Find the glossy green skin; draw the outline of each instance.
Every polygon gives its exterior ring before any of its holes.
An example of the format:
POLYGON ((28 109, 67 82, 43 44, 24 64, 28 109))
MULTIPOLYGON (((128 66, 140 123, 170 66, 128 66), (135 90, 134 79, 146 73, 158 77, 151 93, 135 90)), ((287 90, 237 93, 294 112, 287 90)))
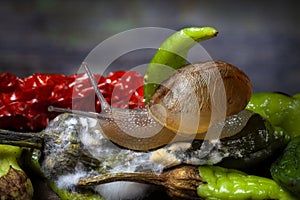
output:
POLYGON ((270 199, 289 200, 296 199, 293 197, 276 183, 276 182, 271 179, 246 174, 246 173, 236 170, 218 167, 219 166, 200 166, 199 169, 200 176, 208 183, 198 186, 197 191, 197 195, 207 200, 235 200, 258 199, 256 200, 270 199))
POLYGON ((284 151, 283 155, 275 162, 272 165, 270 170, 273 179, 285 188, 290 191, 294 194, 300 197, 300 136, 299 136, 292 139, 284 151))
POLYGON ((211 27, 188 27, 190 28, 185 28, 175 33, 165 40, 161 45, 152 59, 146 70, 144 78, 144 94, 147 103, 156 89, 162 81, 169 77, 169 75, 179 68, 183 66, 187 63, 186 59, 189 50, 199 42, 209 39, 217 35, 217 30, 211 27))
POLYGON ((18 158, 20 158, 22 150, 22 148, 13 146, 5 145, 0 145, 0 177, 2 177, 4 175, 9 171, 10 167, 13 167, 14 169, 21 170, 21 169, 17 161, 18 158))
POLYGON ((269 120, 274 127, 278 126, 285 130, 291 137, 295 137, 300 134, 300 94, 295 94, 297 95, 291 97, 283 94, 277 93, 256 93, 252 95, 252 96, 246 108, 261 115, 266 119, 269 120))

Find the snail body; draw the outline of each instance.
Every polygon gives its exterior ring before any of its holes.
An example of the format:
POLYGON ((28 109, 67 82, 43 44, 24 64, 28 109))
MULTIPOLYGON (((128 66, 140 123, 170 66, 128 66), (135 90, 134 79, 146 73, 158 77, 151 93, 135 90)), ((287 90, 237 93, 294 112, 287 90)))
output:
MULTIPOLYGON (((225 120, 226 117, 236 114, 245 108, 251 96, 252 88, 249 78, 240 70, 236 67, 228 63, 219 61, 207 61, 186 65, 176 72, 161 84, 152 96, 147 107, 143 109, 130 109, 111 108, 105 101, 97 87, 88 68, 84 65, 100 101, 103 106, 103 111, 100 113, 88 113, 72 111, 72 112, 94 117, 98 119, 103 133, 109 140, 122 147, 133 150, 142 151, 149 151, 173 142, 182 141, 189 141, 195 139, 203 139, 207 137, 206 133, 210 125, 225 120), (212 112, 223 109, 225 113, 221 114, 216 117, 212 117, 212 112)), ((65 109, 50 108, 52 110, 65 112, 65 109)), ((217 135, 212 139, 216 139, 220 136, 217 135)), ((222 138, 227 136, 221 135, 222 138)))

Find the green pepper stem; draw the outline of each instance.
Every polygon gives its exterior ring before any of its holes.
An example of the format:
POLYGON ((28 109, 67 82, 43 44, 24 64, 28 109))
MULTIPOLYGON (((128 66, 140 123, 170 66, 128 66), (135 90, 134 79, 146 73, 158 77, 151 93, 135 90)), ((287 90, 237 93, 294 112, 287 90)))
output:
POLYGON ((43 134, 39 133, 25 133, 7 130, 0 129, 0 144, 4 144, 22 147, 26 147, 31 148, 40 149, 42 148, 43 140, 43 134))

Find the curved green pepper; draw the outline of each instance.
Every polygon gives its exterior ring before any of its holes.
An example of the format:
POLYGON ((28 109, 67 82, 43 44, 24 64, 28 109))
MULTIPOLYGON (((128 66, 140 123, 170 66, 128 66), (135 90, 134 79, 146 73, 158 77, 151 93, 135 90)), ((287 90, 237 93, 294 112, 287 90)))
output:
POLYGON ((291 195, 277 184, 274 180, 262 177, 247 174, 238 170, 223 168, 216 166, 200 166, 199 169, 200 176, 208 183, 199 185, 197 189, 197 195, 208 200, 234 200, 259 199, 263 200, 264 199, 295 200, 291 195))
POLYGON ((188 27, 190 28, 185 28, 175 33, 165 40, 161 45, 152 59, 146 70, 144 78, 144 94, 147 103, 154 92, 160 83, 164 80, 175 70, 186 64, 187 62, 186 60, 188 52, 191 48, 199 42, 209 39, 217 35, 217 30, 211 27, 188 27))
POLYGON ((265 118, 270 121, 273 126, 278 126, 284 129, 292 137, 296 137, 294 136, 300 135, 300 94, 295 94, 297 95, 291 97, 280 93, 256 93, 252 95, 249 103, 246 108, 255 112, 259 114, 265 118))
POLYGON ((275 162, 272 165, 270 170, 271 172, 272 178, 282 186, 288 190, 292 192, 299 197, 300 197, 300 136, 293 138, 289 143, 284 151, 283 155, 275 162))

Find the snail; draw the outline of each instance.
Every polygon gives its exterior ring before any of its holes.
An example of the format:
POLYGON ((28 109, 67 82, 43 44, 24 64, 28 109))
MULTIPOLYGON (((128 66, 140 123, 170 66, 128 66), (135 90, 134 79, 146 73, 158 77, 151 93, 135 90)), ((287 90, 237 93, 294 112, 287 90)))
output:
MULTIPOLYGON (((82 63, 89 77, 102 106, 102 113, 86 112, 53 107, 49 106, 49 111, 64 112, 70 112, 91 117, 98 119, 102 131, 107 138, 119 146, 132 150, 145 151, 156 149, 172 142, 185 141, 196 139, 202 140, 208 137, 206 133, 210 125, 225 120, 221 113, 219 118, 212 119, 213 106, 222 107, 226 108, 226 117, 236 114, 245 108, 251 96, 252 88, 250 81, 246 74, 236 67, 228 63, 220 61, 209 61, 196 63, 186 65, 179 69, 160 85, 152 96, 147 107, 143 109, 127 109, 113 108, 105 101, 94 80, 93 76, 86 63, 82 63), (225 98, 223 102, 216 102, 219 100, 216 96, 223 92, 221 98, 225 98)), ((220 135, 220 138, 228 137, 231 135, 220 135)), ((219 135, 215 135, 212 139, 218 139, 219 135)))

